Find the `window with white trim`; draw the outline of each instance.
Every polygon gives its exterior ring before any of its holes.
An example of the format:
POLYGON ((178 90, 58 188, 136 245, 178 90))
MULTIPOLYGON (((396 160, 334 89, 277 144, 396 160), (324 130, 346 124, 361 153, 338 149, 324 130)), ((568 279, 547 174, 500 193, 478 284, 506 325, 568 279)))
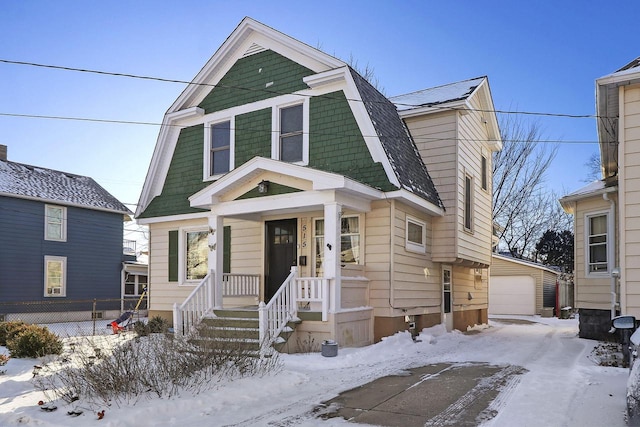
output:
POLYGON ((208 231, 193 230, 189 230, 184 232, 184 249, 183 253, 184 277, 185 281, 192 281, 204 279, 208 271, 208 231))
POLYGON ((204 178, 205 180, 219 177, 233 169, 234 155, 234 141, 235 135, 234 128, 234 118, 227 117, 220 120, 210 122, 205 124, 205 142, 204 165, 204 178))
MULTIPOLYGON (((340 262, 343 264, 359 264, 361 259, 360 249, 361 245, 361 236, 359 226, 359 216, 345 216, 341 218, 341 235, 340 262)), ((324 219, 316 219, 314 226, 315 253, 316 265, 315 273, 318 278, 322 275, 322 269, 324 254, 324 219)))
POLYGON ((282 105, 273 108, 273 114, 274 138, 272 142, 272 157, 277 160, 304 165, 308 164, 309 151, 308 144, 308 101, 301 103, 282 105))
POLYGON ((464 228, 466 231, 473 232, 473 216, 472 218, 473 210, 473 179, 470 175, 465 175, 464 192, 464 228))
POLYGON ((130 296, 139 296, 144 292, 147 287, 148 281, 148 275, 134 272, 125 272, 125 285, 124 294, 130 296))
POLYGON ((411 217, 407 216, 406 221, 406 233, 405 248, 410 251, 422 253, 426 252, 426 223, 411 217))
POLYGON ((488 188, 488 163, 487 156, 483 155, 481 157, 481 186, 483 190, 487 190, 488 188))
POLYGON ((608 213, 598 213, 600 214, 586 215, 585 220, 586 235, 586 254, 587 274, 609 273, 608 245, 609 243, 608 230, 608 213))
POLYGON ((45 205, 45 240, 60 241, 66 241, 66 234, 67 214, 66 207, 51 205, 45 205))
POLYGON ((66 257, 49 256, 45 256, 44 260, 45 264, 44 285, 44 297, 62 297, 66 296, 66 257))

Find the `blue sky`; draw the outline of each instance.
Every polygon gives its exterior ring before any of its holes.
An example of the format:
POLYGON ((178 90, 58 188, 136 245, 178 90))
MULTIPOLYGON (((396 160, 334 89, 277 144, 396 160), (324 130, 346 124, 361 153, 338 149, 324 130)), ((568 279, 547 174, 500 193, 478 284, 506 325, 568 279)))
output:
MULTIPOLYGON (((137 1, 133 2, 23 1, 0 0, 0 60, 20 61, 190 81, 245 16, 249 16, 299 40, 342 59, 356 58, 360 66, 372 67, 386 95, 390 96, 484 75, 488 75, 496 109, 568 114, 594 114, 595 79, 610 73, 640 55, 640 32, 637 25, 640 2, 627 0, 614 2, 605 8, 602 2, 590 1, 571 2, 555 1, 518 2, 508 1, 332 1, 313 2, 269 1, 137 1)), ((9 160, 91 176, 134 211, 158 134, 158 126, 14 117, 5 114, 40 115, 158 123, 185 85, 0 63, 0 143, 8 145, 9 160)), ((539 116, 538 120, 547 139, 563 141, 546 184, 560 195, 581 187, 588 172, 584 164, 597 147, 596 120, 539 116)))

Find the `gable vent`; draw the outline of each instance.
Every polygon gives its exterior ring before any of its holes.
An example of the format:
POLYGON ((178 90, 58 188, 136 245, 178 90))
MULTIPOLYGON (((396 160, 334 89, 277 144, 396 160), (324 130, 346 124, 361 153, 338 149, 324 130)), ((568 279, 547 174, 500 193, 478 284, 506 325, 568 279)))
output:
POLYGON ((247 50, 243 55, 243 57, 245 57, 262 52, 267 50, 267 49, 261 46, 254 43, 247 49, 247 50))

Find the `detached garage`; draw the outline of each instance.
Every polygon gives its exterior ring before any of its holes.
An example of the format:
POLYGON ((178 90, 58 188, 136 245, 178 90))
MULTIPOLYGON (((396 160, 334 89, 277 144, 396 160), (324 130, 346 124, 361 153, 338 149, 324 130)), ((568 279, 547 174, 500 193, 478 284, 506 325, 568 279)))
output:
POLYGON ((544 265, 503 255, 493 254, 490 272, 489 293, 489 314, 526 315, 542 314, 544 306, 554 308, 555 300, 556 281, 560 273, 555 271, 544 265))

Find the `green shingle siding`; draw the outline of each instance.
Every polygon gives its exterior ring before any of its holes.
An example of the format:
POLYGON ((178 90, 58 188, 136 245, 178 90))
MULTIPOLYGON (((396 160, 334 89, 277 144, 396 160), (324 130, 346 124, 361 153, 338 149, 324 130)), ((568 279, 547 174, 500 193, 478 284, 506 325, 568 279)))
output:
POLYGON ((181 129, 162 192, 159 196, 155 197, 140 217, 144 218, 200 212, 203 210, 191 208, 187 198, 207 186, 210 182, 203 182, 204 125, 198 125, 181 129))
POLYGON ((271 143, 272 109, 269 108, 235 116, 235 167, 242 165, 254 157, 259 156, 269 158, 271 157, 271 143))
POLYGON ((293 92, 308 88, 302 78, 316 73, 270 50, 268 50, 238 60, 199 105, 207 114, 213 112, 293 92))
POLYGON ((320 97, 314 97, 310 99, 309 156, 309 166, 322 170, 347 176, 357 181, 388 191, 396 189, 388 180, 385 171, 380 163, 374 163, 347 100, 342 92, 336 92, 320 97))
POLYGON ((249 199, 259 197, 270 196, 284 194, 293 193, 302 191, 302 190, 277 183, 271 182, 268 189, 268 192, 264 194, 258 192, 257 188, 255 188, 242 195, 237 198, 238 200, 245 199, 249 199))

